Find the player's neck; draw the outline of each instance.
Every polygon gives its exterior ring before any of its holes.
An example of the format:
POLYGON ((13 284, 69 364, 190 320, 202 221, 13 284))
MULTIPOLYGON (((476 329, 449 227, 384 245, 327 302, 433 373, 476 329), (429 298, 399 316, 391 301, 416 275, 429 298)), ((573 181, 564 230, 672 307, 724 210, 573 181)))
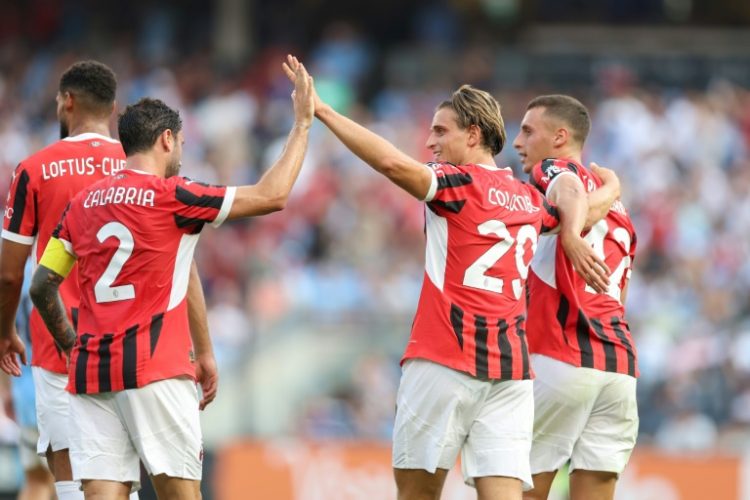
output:
POLYGON ((94 120, 88 119, 90 120, 82 120, 78 122, 74 122, 69 129, 69 136, 73 137, 85 133, 94 133, 108 137, 111 137, 108 121, 94 120))
POLYGON ((484 152, 480 152, 478 151, 473 153, 467 154, 464 158, 462 164, 466 165, 469 164, 478 164, 495 167, 496 165, 494 158, 491 154, 484 152))
POLYGON ((155 175, 161 177, 165 177, 165 169, 157 159, 152 155, 148 153, 136 153, 126 158, 126 168, 129 169, 137 170, 155 175))
POLYGON ((566 159, 572 160, 579 164, 582 164, 582 152, 577 149, 568 148, 566 149, 561 149, 555 154, 555 158, 566 159))

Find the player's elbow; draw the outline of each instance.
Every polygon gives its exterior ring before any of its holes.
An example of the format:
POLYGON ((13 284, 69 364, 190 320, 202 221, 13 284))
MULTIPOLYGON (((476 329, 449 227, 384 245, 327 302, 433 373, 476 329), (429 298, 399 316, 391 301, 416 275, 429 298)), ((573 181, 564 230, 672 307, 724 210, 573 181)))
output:
POLYGON ((270 213, 280 211, 286 208, 288 201, 289 197, 289 193, 278 193, 273 195, 269 196, 265 203, 267 212, 265 213, 270 213))
POLYGON ((12 270, 3 270, 0 274, 0 288, 3 290, 8 290, 19 289, 22 287, 24 276, 23 270, 10 269, 12 270))
POLYGON ((45 302, 44 301, 45 296, 49 293, 48 288, 49 285, 43 281, 39 280, 33 280, 29 289, 29 295, 31 299, 33 304, 38 308, 36 309, 41 309, 41 305, 45 302))
POLYGON ((377 165, 374 165, 376 169, 382 174, 391 179, 397 178, 399 173, 403 170, 401 165, 397 158, 393 157, 384 157, 378 161, 377 165))

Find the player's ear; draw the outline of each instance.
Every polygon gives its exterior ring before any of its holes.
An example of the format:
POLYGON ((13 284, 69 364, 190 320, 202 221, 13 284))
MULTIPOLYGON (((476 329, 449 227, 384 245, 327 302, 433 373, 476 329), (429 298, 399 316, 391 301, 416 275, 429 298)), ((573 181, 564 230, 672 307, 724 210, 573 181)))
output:
POLYGON ((472 147, 480 145, 482 141, 482 136, 481 129, 475 124, 470 124, 467 130, 468 132, 468 140, 467 142, 468 146, 472 147))
POLYGON ((173 133, 171 129, 166 129, 159 135, 159 140, 164 151, 171 153, 175 146, 175 138, 173 133))
POLYGON ((566 144, 570 138, 570 133, 566 128, 560 127, 555 132, 553 139, 553 143, 555 147, 559 147, 566 144))

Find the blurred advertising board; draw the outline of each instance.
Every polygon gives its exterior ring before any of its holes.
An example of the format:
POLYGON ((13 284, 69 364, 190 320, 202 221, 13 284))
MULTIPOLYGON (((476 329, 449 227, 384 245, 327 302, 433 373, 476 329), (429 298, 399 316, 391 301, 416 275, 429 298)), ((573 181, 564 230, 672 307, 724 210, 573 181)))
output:
MULTIPOLYGON (((250 498, 282 500, 364 500, 395 499, 396 493, 390 462, 390 447, 383 443, 347 442, 315 442, 296 440, 280 441, 244 441, 227 446, 218 451, 214 479, 217 500, 236 500, 250 498)), ((618 483, 617 500, 750 500, 750 492, 746 484, 750 475, 746 461, 734 455, 702 454, 667 454, 646 448, 637 448, 627 469, 618 483)), ((449 475, 442 496, 442 500, 475 500, 475 490, 463 484, 459 468, 455 467, 449 475)), ((556 499, 566 499, 564 479, 553 494, 556 499)))

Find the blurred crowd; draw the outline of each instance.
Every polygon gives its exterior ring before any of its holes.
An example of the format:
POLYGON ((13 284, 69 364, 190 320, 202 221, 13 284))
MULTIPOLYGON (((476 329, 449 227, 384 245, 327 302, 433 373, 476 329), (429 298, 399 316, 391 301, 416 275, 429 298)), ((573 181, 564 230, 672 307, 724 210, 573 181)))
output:
MULTIPOLYGON (((628 317, 638 347, 642 377, 639 382, 641 440, 671 450, 739 449, 750 445, 750 301, 750 91, 718 78, 702 88, 663 87, 639 80, 637 72, 620 64, 600 68, 589 86, 572 89, 550 82, 521 87, 506 85, 487 51, 449 52, 457 67, 445 71, 447 53, 427 52, 417 45, 383 52, 349 24, 332 24, 300 55, 313 75, 322 98, 419 159, 430 160, 424 145, 434 107, 460 83, 473 83, 493 92, 502 103, 509 141, 497 161, 521 172, 511 143, 530 97, 565 89, 583 101, 591 111, 594 126, 583 158, 617 170, 622 182, 623 200, 634 220, 638 237, 635 268, 628 296, 628 317)), ((347 152, 319 123, 312 130, 308 156, 288 208, 281 213, 205 231, 197 257, 206 292, 210 324, 225 389, 218 398, 241 399, 256 367, 267 366, 257 384, 290 408, 273 410, 283 403, 262 400, 241 410, 245 420, 256 410, 271 414, 266 421, 222 427, 223 413, 214 413, 210 420, 221 440, 238 432, 258 434, 291 433, 307 437, 389 439, 399 373, 398 360, 407 338, 423 275, 423 207, 347 152), (305 360, 304 380, 283 384, 283 371, 306 355, 306 345, 316 346, 322 356, 305 360)), ((143 96, 157 97, 181 111, 186 136, 181 173, 206 182, 233 184, 253 182, 279 155, 292 121, 291 87, 280 69, 287 45, 260 46, 244 66, 217 69, 208 52, 198 49, 179 54, 161 50, 165 33, 158 20, 138 38, 121 40, 86 53, 111 65, 119 79, 118 104, 121 108, 143 96)), ((59 137, 54 100, 59 74, 82 54, 79 50, 31 49, 7 40, 0 44, 0 193, 4 193, 18 161, 59 137)))

